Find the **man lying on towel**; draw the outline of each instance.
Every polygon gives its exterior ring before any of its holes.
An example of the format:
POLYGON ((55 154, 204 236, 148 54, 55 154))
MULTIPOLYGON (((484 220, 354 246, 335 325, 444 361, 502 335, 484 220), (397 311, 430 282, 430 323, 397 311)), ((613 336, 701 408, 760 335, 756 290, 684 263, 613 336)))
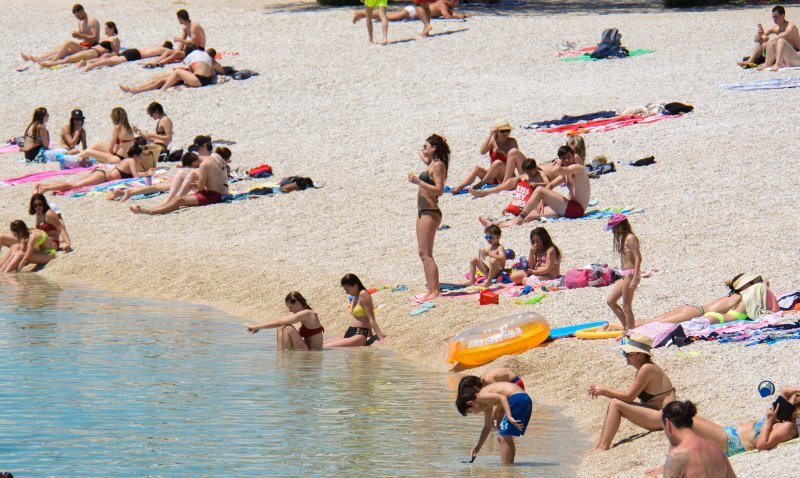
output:
MULTIPOLYGON (((557 154, 560 164, 551 170, 550 176, 558 175, 550 184, 557 185, 566 182, 569 189, 569 196, 565 197, 550 188, 550 185, 546 188, 538 187, 531 195, 518 217, 505 221, 496 224, 501 227, 513 226, 545 217, 550 218, 556 217, 577 218, 584 216, 590 197, 590 186, 588 174, 585 167, 577 161, 577 158, 571 146, 560 146, 557 154)), ((484 217, 480 217, 480 222, 485 226, 492 225, 492 221, 484 217)))
POLYGON ((229 195, 227 168, 225 161, 221 156, 214 154, 203 160, 198 170, 199 178, 197 186, 197 193, 178 196, 160 205, 150 208, 141 207, 137 205, 129 207, 134 214, 146 214, 153 215, 170 213, 182 207, 204 206, 221 202, 223 196, 229 195))

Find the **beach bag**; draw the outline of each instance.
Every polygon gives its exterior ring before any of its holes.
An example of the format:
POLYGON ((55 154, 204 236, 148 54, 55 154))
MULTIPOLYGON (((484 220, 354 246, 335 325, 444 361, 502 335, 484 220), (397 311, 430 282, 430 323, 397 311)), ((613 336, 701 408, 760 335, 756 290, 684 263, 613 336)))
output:
POLYGON ((611 28, 603 31, 600 42, 596 48, 590 54, 590 58, 601 59, 612 57, 621 58, 629 56, 628 50, 621 46, 621 35, 617 28, 611 28))
POLYGON ((183 155, 184 150, 179 148, 177 149, 171 150, 165 159, 161 161, 172 162, 180 162, 183 155))
POLYGON ((534 189, 528 181, 518 181, 514 196, 512 200, 505 209, 503 212, 517 216, 519 216, 522 210, 533 193, 534 189))
POLYGON ((679 346, 685 345, 686 335, 682 327, 677 324, 656 322, 652 322, 631 330, 631 334, 640 334, 652 338, 653 348, 665 346, 672 342, 679 346))
POLYGON ((144 169, 146 171, 157 166, 161 151, 161 146, 154 144, 147 144, 141 148, 142 152, 140 157, 142 166, 144 169))
POLYGON ((586 269, 569 269, 564 275, 564 285, 567 289, 571 289, 588 287, 590 279, 593 279, 593 271, 586 269))
POLYGON ((250 169, 249 174, 252 178, 264 178, 271 177, 273 173, 271 166, 267 164, 264 164, 257 166, 250 169))

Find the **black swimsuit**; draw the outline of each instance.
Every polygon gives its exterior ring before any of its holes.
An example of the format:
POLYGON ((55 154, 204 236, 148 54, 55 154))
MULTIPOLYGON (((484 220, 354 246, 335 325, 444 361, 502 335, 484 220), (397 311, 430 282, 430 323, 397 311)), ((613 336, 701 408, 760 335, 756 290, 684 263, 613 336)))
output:
POLYGON ((134 48, 130 48, 125 50, 120 53, 126 60, 128 62, 137 61, 143 59, 139 50, 134 48))
MULTIPOLYGON (((418 209, 418 218, 420 218, 425 214, 442 216, 442 211, 438 208, 432 208, 418 209)), ((427 170, 419 175, 419 180, 428 184, 435 187, 435 183, 430 176, 430 174, 427 170)), ((435 198, 434 201, 439 202, 435 198)))
POLYGON ((112 43, 111 41, 101 41, 100 43, 99 41, 99 46, 110 52, 113 50, 112 43))

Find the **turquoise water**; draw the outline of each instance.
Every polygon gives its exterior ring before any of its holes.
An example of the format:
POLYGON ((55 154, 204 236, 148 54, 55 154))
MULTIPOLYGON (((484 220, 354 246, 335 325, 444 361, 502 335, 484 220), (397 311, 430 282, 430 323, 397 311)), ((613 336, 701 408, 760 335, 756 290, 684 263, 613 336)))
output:
POLYGON ((419 370, 393 354, 374 348, 276 355, 273 332, 264 331, 254 336, 244 333, 243 321, 206 307, 118 297, 108 293, 55 284, 30 274, 0 277, 0 471, 9 471, 20 477, 59 476, 384 476, 573 476, 572 466, 586 445, 566 421, 537 405, 526 436, 518 440, 517 467, 501 470, 493 436, 473 466, 462 464, 479 435, 482 417, 460 417, 453 405, 456 376, 419 370))

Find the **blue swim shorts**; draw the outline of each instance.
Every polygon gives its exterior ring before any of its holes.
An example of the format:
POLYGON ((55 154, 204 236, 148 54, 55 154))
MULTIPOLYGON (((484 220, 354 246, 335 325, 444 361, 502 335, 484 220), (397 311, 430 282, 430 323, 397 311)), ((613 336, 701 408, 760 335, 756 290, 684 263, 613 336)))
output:
POLYGON ((499 436, 522 436, 527 428, 532 412, 532 401, 530 397, 527 393, 522 392, 512 395, 508 398, 510 409, 514 419, 521 421, 522 427, 522 431, 510 423, 507 417, 504 417, 500 425, 499 432, 499 436))

